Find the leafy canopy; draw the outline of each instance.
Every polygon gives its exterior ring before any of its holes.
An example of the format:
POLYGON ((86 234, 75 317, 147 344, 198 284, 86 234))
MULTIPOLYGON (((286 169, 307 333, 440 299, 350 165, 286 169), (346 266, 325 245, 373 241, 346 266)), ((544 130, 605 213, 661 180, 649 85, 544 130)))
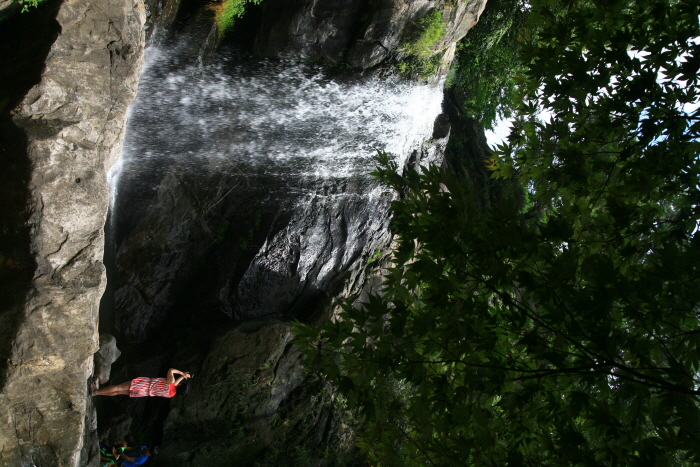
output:
POLYGON ((528 69, 518 83, 523 103, 508 142, 496 148, 490 166, 496 179, 515 179, 527 189, 532 202, 528 211, 505 197, 483 212, 459 178, 435 167, 401 176, 387 155, 380 155, 377 176, 402 196, 392 205, 396 243, 393 266, 386 270, 384 296, 371 296, 366 303, 346 304, 340 316, 318 328, 297 326, 302 348, 366 417, 361 446, 384 465, 595 466, 699 465, 700 461, 700 323, 700 231, 698 71, 700 55, 697 3, 660 0, 563 1, 555 14, 547 0, 532 0, 529 18, 533 40, 524 44, 521 59, 528 69), (552 116, 544 122, 536 117, 542 109, 552 116))
POLYGON ((494 122, 500 118, 511 118, 514 107, 513 98, 515 91, 515 77, 525 71, 525 65, 518 59, 523 41, 520 35, 527 16, 526 4, 521 0, 489 0, 476 26, 459 42, 454 66, 449 80, 448 95, 463 112, 475 118, 487 128, 491 128, 494 122))

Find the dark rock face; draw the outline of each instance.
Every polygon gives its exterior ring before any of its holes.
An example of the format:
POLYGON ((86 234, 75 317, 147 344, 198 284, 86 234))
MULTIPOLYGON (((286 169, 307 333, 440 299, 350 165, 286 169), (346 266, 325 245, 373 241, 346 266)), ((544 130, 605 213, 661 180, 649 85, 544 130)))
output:
MULTIPOLYGON (((0 400, 0 464, 5 465, 45 465, 72 466, 95 465, 98 459, 85 437, 96 430, 85 384, 92 371, 92 355, 97 349, 97 309, 104 286, 103 249, 103 228, 109 201, 106 173, 120 152, 127 109, 135 94, 137 77, 142 62, 144 9, 141 2, 109 0, 96 3, 85 0, 66 0, 50 3, 45 8, 54 9, 57 37, 51 46, 38 84, 29 90, 14 112, 13 122, 26 139, 25 154, 31 168, 28 174, 29 251, 36 268, 22 305, 14 310, 16 326, 0 400)), ((14 21, 24 21, 21 13, 3 23, 4 28, 14 21)))
POLYGON ((376 66, 398 52, 402 44, 415 29, 417 24, 427 13, 436 8, 443 12, 443 19, 446 28, 442 38, 430 48, 436 53, 443 53, 445 62, 451 61, 454 53, 454 46, 476 23, 486 4, 485 0, 475 0, 454 2, 446 0, 280 0, 269 0, 264 3, 263 24, 255 40, 254 52, 264 56, 293 55, 316 61, 341 62, 345 60, 354 67, 365 69, 376 66))
POLYGON ((254 52, 264 56, 279 56, 290 51, 300 52, 312 60, 325 59, 336 63, 342 61, 347 48, 354 40, 360 25, 360 18, 368 0, 314 1, 299 0, 289 1, 274 0, 264 4, 263 23, 255 41, 254 52))
POLYGON ((183 465, 196 466, 229 465, 234 458, 237 465, 285 465, 278 457, 293 453, 296 447, 303 446, 318 457, 326 447, 334 452, 347 436, 341 426, 333 422, 334 416, 333 392, 318 380, 308 380, 300 364, 301 355, 292 343, 291 326, 278 322, 261 323, 257 322, 225 333, 214 342, 205 360, 197 363, 201 379, 195 375, 193 391, 182 399, 175 398, 165 424, 161 454, 154 460, 155 465, 183 465), (269 448, 274 445, 276 452, 269 448))
POLYGON ((185 175, 176 176, 171 172, 163 179, 155 204, 120 246, 117 261, 117 289, 115 295, 117 326, 122 336, 133 342, 143 342, 169 319, 178 319, 178 310, 198 308, 199 315, 224 314, 236 321, 255 319, 287 318, 314 319, 349 284, 361 281, 363 267, 372 252, 385 248, 389 241, 387 209, 391 198, 388 194, 367 201, 360 192, 342 200, 316 198, 303 208, 295 208, 293 201, 303 201, 292 193, 287 193, 288 199, 281 203, 276 197, 265 198, 270 195, 269 177, 257 177, 252 183, 260 183, 260 187, 250 187, 237 178, 211 176, 204 179, 185 175), (202 212, 201 203, 212 208, 202 212), (195 290, 197 299, 188 298, 195 290))

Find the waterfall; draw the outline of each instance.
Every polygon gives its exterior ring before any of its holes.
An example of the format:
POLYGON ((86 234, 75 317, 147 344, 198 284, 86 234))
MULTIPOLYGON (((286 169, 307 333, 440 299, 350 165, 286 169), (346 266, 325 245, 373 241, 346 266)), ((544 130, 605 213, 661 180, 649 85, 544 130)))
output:
POLYGON ((404 159, 431 134, 433 121, 441 111, 442 92, 440 87, 408 82, 393 82, 345 76, 330 78, 327 68, 281 61, 242 62, 238 57, 224 57, 204 70, 189 55, 155 46, 147 49, 147 62, 142 75, 137 97, 131 112, 121 163, 126 185, 137 185, 138 191, 157 188, 138 184, 144 168, 174 164, 186 165, 190 171, 225 171, 237 166, 266 166, 268 170, 303 179, 340 178, 366 174, 372 167, 377 148, 404 159))
POLYGON ((401 165, 431 136, 434 120, 441 111, 442 88, 398 79, 382 80, 331 68, 297 62, 252 59, 233 54, 217 56, 215 62, 203 67, 184 41, 176 47, 150 46, 137 95, 131 110, 121 159, 115 169, 113 186, 118 268, 125 272, 116 285, 116 306, 131 313, 120 320, 134 340, 143 340, 143 330, 154 325, 178 301, 175 288, 198 278, 190 289, 204 290, 202 273, 211 284, 210 299, 223 313, 242 319, 287 314, 337 293, 353 264, 366 259, 371 250, 387 240, 387 207, 391 197, 369 176, 377 149, 391 153, 401 165), (188 266, 207 257, 211 268, 185 272, 188 266))

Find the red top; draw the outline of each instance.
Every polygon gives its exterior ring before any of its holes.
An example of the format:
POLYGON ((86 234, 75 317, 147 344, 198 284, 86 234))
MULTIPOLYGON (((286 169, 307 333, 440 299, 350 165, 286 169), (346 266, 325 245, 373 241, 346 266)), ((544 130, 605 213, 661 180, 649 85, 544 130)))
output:
POLYGON ((140 377, 131 381, 130 390, 130 397, 144 397, 148 396, 155 397, 161 397, 172 398, 176 393, 176 387, 174 383, 168 384, 165 378, 150 378, 140 377))

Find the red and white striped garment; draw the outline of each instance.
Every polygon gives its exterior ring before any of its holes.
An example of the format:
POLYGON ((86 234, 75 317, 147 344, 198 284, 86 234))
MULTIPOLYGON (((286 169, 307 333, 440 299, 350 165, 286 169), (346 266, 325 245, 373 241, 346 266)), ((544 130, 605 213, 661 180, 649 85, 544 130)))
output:
POLYGON ((172 398, 176 393, 176 388, 174 383, 168 384, 165 378, 153 378, 139 377, 131 381, 130 389, 129 393, 130 397, 145 397, 149 396, 156 397, 161 397, 172 398))

